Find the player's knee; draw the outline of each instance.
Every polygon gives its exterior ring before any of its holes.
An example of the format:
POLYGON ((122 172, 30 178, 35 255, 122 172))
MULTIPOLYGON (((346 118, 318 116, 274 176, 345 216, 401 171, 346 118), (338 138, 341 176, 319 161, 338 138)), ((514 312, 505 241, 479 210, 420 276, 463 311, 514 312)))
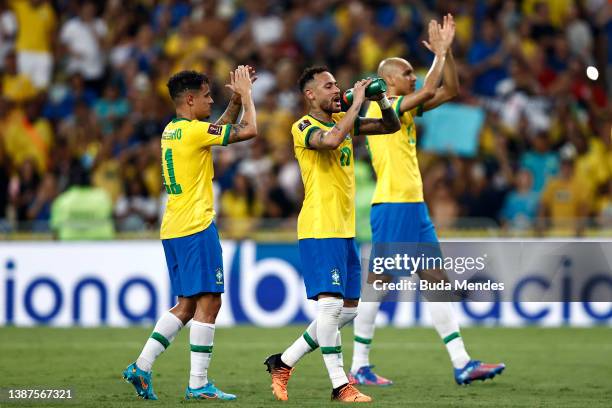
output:
POLYGON ((194 317, 196 321, 201 321, 207 323, 215 323, 218 314, 222 303, 220 294, 208 294, 200 297, 197 302, 197 306, 194 317))
POLYGON ((335 296, 322 296, 320 295, 317 300, 319 311, 319 315, 322 316, 328 317, 332 319, 339 319, 342 311, 343 305, 343 299, 335 296))
POLYGON ((196 308, 196 303, 194 300, 185 298, 179 298, 178 302, 170 311, 180 320, 185 324, 194 317, 195 312, 196 308))
POLYGON ((359 299, 344 299, 344 303, 343 304, 344 308, 352 308, 357 307, 359 303, 359 299))

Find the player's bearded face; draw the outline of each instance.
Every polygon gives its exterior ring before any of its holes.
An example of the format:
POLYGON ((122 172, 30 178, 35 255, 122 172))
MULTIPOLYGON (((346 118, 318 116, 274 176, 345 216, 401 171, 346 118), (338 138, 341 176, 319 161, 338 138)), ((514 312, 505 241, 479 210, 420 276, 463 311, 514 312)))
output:
POLYGON ((340 91, 332 74, 327 72, 324 72, 317 75, 316 81, 316 85, 313 90, 315 97, 315 102, 320 108, 322 110, 329 113, 336 113, 341 111, 340 98, 340 91))

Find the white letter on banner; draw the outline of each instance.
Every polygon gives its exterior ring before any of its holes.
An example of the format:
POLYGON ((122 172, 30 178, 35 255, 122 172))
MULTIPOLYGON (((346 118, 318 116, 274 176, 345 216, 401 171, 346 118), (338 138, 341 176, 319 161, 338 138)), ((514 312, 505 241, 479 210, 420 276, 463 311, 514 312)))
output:
POLYGON ((302 289, 300 285, 301 281, 293 266, 280 258, 269 258, 256 261, 256 244, 252 241, 243 241, 240 250, 240 300, 244 312, 254 324, 267 327, 277 327, 284 326, 290 323, 297 313, 303 296, 302 289), (257 286, 266 275, 276 276, 283 282, 285 289, 285 296, 280 307, 273 311, 268 311, 260 307, 257 298, 257 286))

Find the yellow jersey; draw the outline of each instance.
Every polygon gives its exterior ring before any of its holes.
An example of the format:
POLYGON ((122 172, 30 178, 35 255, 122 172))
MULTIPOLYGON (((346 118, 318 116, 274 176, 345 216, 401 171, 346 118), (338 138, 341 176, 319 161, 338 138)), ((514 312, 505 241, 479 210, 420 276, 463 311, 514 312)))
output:
POLYGON ((350 238, 355 236, 355 185, 352 136, 356 135, 355 128, 345 138, 338 148, 334 150, 315 150, 309 148, 309 140, 313 132, 318 129, 325 131, 332 129, 342 118, 346 113, 341 112, 332 114, 332 122, 328 123, 322 122, 309 115, 305 115, 292 125, 292 132, 295 155, 299 164, 305 191, 305 198, 298 219, 298 239, 313 238, 350 238))
POLYGON ((227 146, 231 125, 217 125, 201 121, 176 118, 165 127, 161 139, 162 167, 162 181, 168 195, 168 199, 161 227, 160 238, 165 239, 187 236, 204 230, 212 223, 215 215, 213 204, 213 192, 212 179, 214 175, 211 146, 216 145, 227 146))
POLYGON ((19 29, 17 34, 16 43, 16 49, 19 51, 44 52, 51 52, 51 40, 56 24, 56 18, 55 13, 51 5, 45 2, 36 7, 32 6, 29 0, 12 0, 11 5, 15 13, 19 29))
MULTIPOLYGON (((392 105, 400 119, 401 127, 396 133, 385 135, 368 135, 366 140, 372 163, 377 177, 376 187, 371 204, 382 203, 413 202, 424 202, 423 185, 417 158, 416 140, 416 127, 413 119, 413 115, 421 116, 423 107, 416 108, 409 112, 400 113, 400 106, 403 96, 394 98, 392 105)), ((367 118, 381 118, 382 114, 379 105, 375 103, 370 103, 366 114, 367 118)))
POLYGON ((575 175, 572 179, 566 180, 556 177, 549 180, 544 189, 541 196, 541 203, 549 208, 549 215, 552 221, 553 226, 558 227, 566 227, 575 224, 576 218, 581 216, 581 209, 585 209, 586 214, 592 202, 591 192, 585 187, 584 180, 575 175))

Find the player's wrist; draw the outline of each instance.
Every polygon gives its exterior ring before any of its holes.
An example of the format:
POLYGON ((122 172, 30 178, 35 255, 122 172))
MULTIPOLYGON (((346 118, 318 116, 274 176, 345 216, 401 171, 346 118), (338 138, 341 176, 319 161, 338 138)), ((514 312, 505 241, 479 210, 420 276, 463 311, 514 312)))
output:
POLYGON ((385 110, 391 108, 391 104, 386 95, 383 95, 381 99, 375 101, 378 103, 378 104, 381 110, 385 110))

